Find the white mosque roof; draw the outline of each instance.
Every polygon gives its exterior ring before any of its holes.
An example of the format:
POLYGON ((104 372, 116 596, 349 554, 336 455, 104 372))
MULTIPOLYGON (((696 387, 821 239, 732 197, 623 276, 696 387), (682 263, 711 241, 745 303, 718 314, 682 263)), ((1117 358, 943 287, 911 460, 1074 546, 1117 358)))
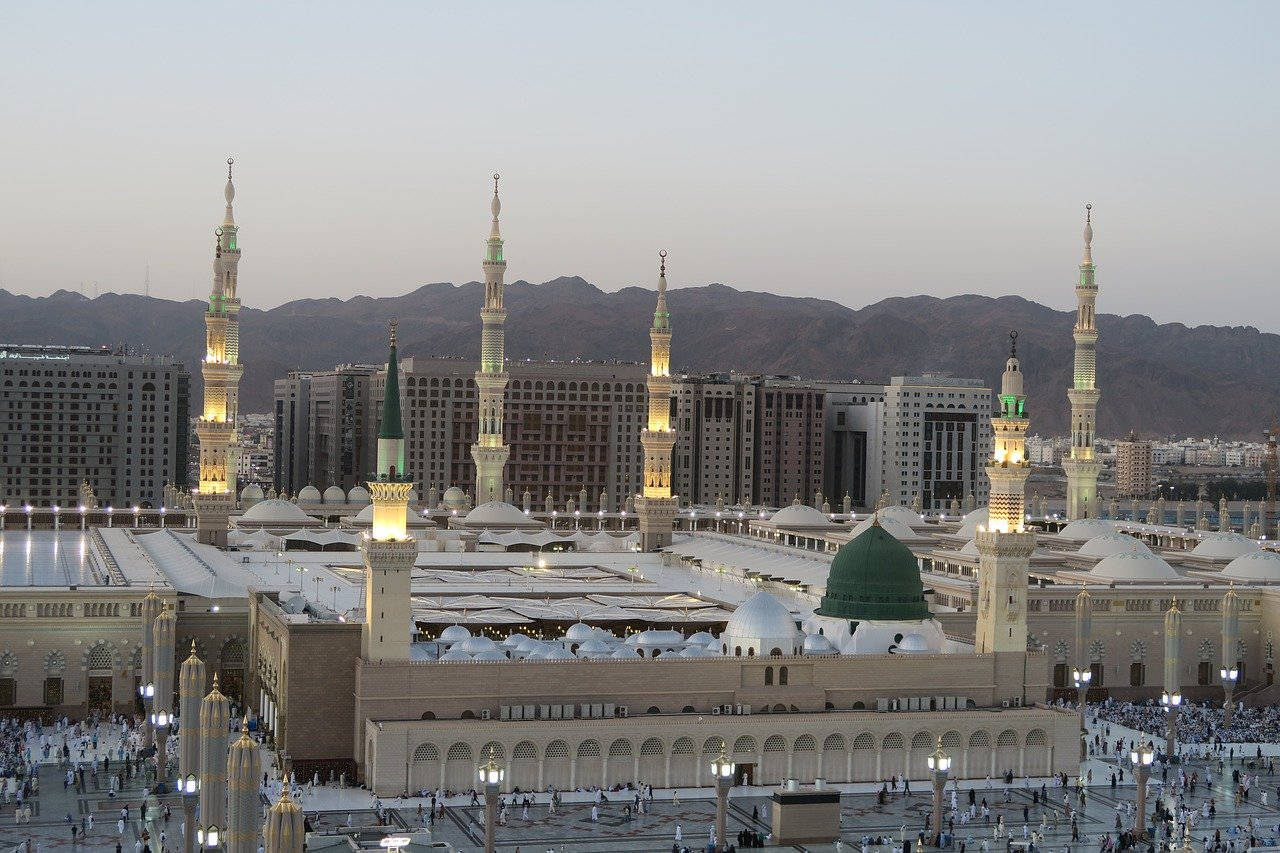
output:
POLYGON ((327 529, 321 530, 299 530, 292 533, 282 534, 279 538, 287 541, 303 541, 313 543, 322 546, 334 544, 358 545, 361 537, 357 534, 345 533, 337 530, 327 529))
POLYGON ((363 485, 355 485, 347 494, 347 502, 353 504, 367 504, 372 500, 369 492, 363 485))
POLYGON ((764 639, 793 638, 798 635, 795 618, 787 607, 779 600, 767 592, 759 591, 735 610, 727 624, 723 634, 738 638, 759 638, 764 639))
POLYGON ((805 636, 803 643, 803 651, 807 654, 818 654, 831 653, 836 651, 832 643, 825 635, 814 633, 810 633, 805 636))
POLYGON ((767 520, 775 526, 803 528, 808 527, 830 527, 834 526, 832 521, 819 510, 804 504, 793 504, 776 512, 767 520))
POLYGON ((490 501, 474 507, 463 519, 464 523, 469 526, 481 526, 504 527, 519 526, 524 527, 537 523, 519 509, 512 505, 502 501, 490 501))
POLYGON ((1223 532, 1207 535, 1191 552, 1191 556, 1214 560, 1233 559, 1260 550, 1260 545, 1255 541, 1241 534, 1232 532, 1223 532))
POLYGON ((346 503, 346 494, 338 485, 332 485, 326 489, 322 496, 325 503, 346 503))
POLYGON ((581 642, 597 638, 596 631, 592 627, 581 622, 570 625, 566 632, 563 639, 573 642, 581 642))
POLYGON ((879 515, 882 525, 886 519, 893 519, 909 527, 922 524, 923 522, 919 515, 907 507, 895 504, 887 506, 879 510, 879 515))
POLYGON ((255 500, 260 501, 265 497, 261 486, 255 483, 249 483, 241 492, 241 500, 255 500))
POLYGON ((465 492, 460 488, 456 486, 451 486, 443 492, 442 501, 446 507, 452 509, 459 509, 466 505, 466 500, 465 492))
POLYGON ((1093 538, 1115 532, 1115 527, 1112 522, 1097 518, 1085 518, 1069 522, 1058 532, 1057 537, 1062 540, 1084 543, 1093 538))
MULTIPOLYGON (((879 523, 882 528, 896 539, 910 541, 918 538, 914 531, 906 524, 897 518, 880 513, 879 518, 879 523)), ((878 517, 874 515, 857 524, 852 530, 850 539, 856 538, 872 527, 878 517)))
POLYGON ((1270 583, 1280 583, 1280 553, 1261 549, 1236 557, 1222 569, 1222 575, 1227 578, 1247 582, 1270 583))
POLYGON ((989 520, 989 512, 988 507, 981 507, 970 512, 964 515, 961 523, 955 535, 971 539, 975 536, 979 525, 985 526, 989 520))
POLYGON ((971 557, 976 558, 980 556, 976 543, 976 538, 970 538, 959 550, 960 554, 971 557))
POLYGON ((1149 547, 1143 542, 1137 538, 1113 531, 1108 533, 1093 537, 1080 547, 1077 553, 1084 557, 1103 558, 1119 553, 1130 551, 1150 551, 1149 547))
POLYGON ((1091 574, 1107 579, 1121 581, 1141 581, 1176 580, 1181 576, 1165 561, 1149 550, 1134 550, 1113 554, 1102 560, 1091 570, 1091 574))
POLYGON ((472 656, 459 649, 452 648, 440 656, 439 660, 444 661, 468 661, 472 660, 472 656))
MULTIPOLYGON (((256 525, 266 526, 289 525, 312 523, 317 520, 309 516, 293 503, 280 499, 270 499, 259 502, 244 512, 238 520, 242 522, 250 522, 256 525)), ((319 494, 317 490, 317 501, 319 494)))
POLYGON ((467 639, 471 637, 469 630, 462 625, 452 624, 443 629, 438 638, 441 642, 459 642, 467 639))
POLYGON ((505 661, 509 659, 505 653, 497 648, 490 648, 482 651, 473 656, 473 660, 480 661, 505 661))
POLYGON ((297 499, 300 502, 317 503, 321 501, 321 494, 317 488, 313 485, 306 485, 298 492, 297 499))

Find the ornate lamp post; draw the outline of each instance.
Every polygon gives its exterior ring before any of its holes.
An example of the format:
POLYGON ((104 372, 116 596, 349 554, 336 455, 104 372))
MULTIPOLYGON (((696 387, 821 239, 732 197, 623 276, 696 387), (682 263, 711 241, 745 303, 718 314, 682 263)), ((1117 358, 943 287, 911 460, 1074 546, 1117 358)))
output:
POLYGON ((727 804, 730 790, 733 784, 736 770, 736 764, 728 759, 723 742, 720 754, 711 764, 711 772, 715 781, 717 801, 715 831, 715 851, 723 851, 728 849, 725 840, 727 830, 727 804))
POLYGON ((1147 782, 1149 770, 1154 758, 1154 749, 1148 741, 1140 744, 1130 752, 1130 760, 1136 772, 1137 788, 1137 795, 1134 830, 1140 837, 1145 837, 1146 828, 1145 803, 1147 782))
POLYGON ((1172 762, 1176 754, 1176 725, 1178 709, 1181 705, 1182 697, 1180 692, 1163 692, 1160 703, 1166 708, 1167 730, 1166 754, 1172 762))
POLYGON ((934 836, 937 841, 936 846, 941 846, 941 835, 943 808, 943 795, 952 759, 942 748, 941 738, 939 738, 936 748, 927 758, 928 767, 932 774, 933 788, 933 828, 934 836))
POLYGON ((1086 701, 1088 687, 1091 680, 1092 673, 1090 669, 1073 669, 1073 680, 1078 693, 1078 700, 1081 748, 1081 760, 1087 759, 1087 732, 1085 720, 1086 701))
POLYGON ((1225 667, 1220 669, 1220 676, 1223 683, 1225 695, 1224 710, 1224 726, 1232 723, 1233 706, 1232 698, 1235 685, 1238 679, 1238 670, 1234 667, 1229 668, 1225 667))
POLYGON ((495 853, 495 838, 497 802, 501 785, 505 777, 505 769, 495 760, 494 750, 491 746, 489 758, 479 769, 478 776, 483 788, 485 800, 485 836, 484 849, 485 853, 495 853))
POLYGON ((184 833, 184 853, 195 853, 196 834, 195 821, 195 809, 198 792, 198 777, 192 772, 187 774, 179 780, 179 786, 182 796, 184 819, 183 825, 184 833))

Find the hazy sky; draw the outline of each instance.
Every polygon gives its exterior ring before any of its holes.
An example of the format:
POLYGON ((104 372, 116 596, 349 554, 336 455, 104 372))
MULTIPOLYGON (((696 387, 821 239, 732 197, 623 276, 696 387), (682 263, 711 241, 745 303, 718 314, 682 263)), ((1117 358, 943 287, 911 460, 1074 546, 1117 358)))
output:
POLYGON ((1280 332, 1275 270, 1280 269, 1278 2, 683 3, 72 3, 0 2, 0 158, 0 277, 6 289, 38 295, 96 280, 103 289, 139 291, 149 262, 153 294, 182 299, 209 290, 212 230, 221 220, 224 159, 236 156, 243 301, 264 308, 293 298, 401 294, 425 282, 479 279, 492 171, 502 172, 509 281, 579 274, 606 289, 654 282, 657 248, 669 249, 672 287, 719 281, 743 289, 825 297, 856 307, 896 294, 1018 293, 1059 308, 1072 306, 1084 202, 1094 202, 1101 312, 1147 313, 1162 321, 1250 325, 1280 332))

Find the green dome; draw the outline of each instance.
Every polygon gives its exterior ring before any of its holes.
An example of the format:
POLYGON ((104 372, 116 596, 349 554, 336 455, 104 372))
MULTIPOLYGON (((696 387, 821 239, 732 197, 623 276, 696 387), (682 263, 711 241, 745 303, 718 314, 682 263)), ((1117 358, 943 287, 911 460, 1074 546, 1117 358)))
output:
POLYGON ((876 522, 860 535, 841 547, 833 560, 828 577, 826 592, 815 614, 856 621, 873 620, 917 621, 929 618, 930 614, 924 593, 916 558, 907 547, 876 522))

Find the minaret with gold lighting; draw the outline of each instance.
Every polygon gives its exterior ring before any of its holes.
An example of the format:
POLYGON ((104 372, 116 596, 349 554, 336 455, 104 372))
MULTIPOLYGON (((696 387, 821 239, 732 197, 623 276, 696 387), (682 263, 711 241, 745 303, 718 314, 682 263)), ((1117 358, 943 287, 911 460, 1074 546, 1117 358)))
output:
POLYGON ((233 451, 238 403, 238 385, 243 369, 239 359, 238 319, 240 304, 237 293, 238 264, 240 252, 232 205, 235 193, 232 177, 232 160, 228 159, 228 176, 224 194, 226 205, 223 223, 215 231, 214 281, 205 315, 206 331, 206 354, 202 363, 204 398, 203 414, 195 426, 200 445, 198 488, 194 496, 198 542, 226 547, 229 515, 235 500, 235 459, 233 451))
POLYGON ((1025 450, 1025 440, 1029 423, 1020 365, 1016 355, 1016 331, 1011 336, 1011 351, 1002 380, 998 409, 992 418, 994 453, 986 468, 990 484, 988 523, 975 536, 979 557, 979 596, 976 635, 976 651, 980 654, 1013 652, 1025 654, 1027 641, 1026 606, 1029 560, 1035 544, 1035 534, 1025 528, 1025 484, 1031 472, 1025 450))
POLYGON ((1062 463, 1067 480, 1066 517, 1071 520, 1099 515, 1097 484, 1101 463, 1095 456, 1096 413, 1099 395, 1096 385, 1096 345, 1098 334, 1095 319, 1095 304, 1097 295, 1096 270, 1091 253, 1093 234, 1091 219, 1091 205, 1086 205, 1086 222, 1084 232, 1084 254, 1079 269, 1079 279, 1075 289, 1078 303, 1077 317, 1073 330, 1075 345, 1073 383, 1068 392, 1071 409, 1071 442, 1070 455, 1063 458, 1062 463))
POLYGON ((366 572, 365 589, 365 611, 362 629, 362 657, 372 661, 407 661, 410 655, 411 578, 418 551, 417 541, 407 531, 408 502, 413 483, 405 474, 404 438, 400 403, 399 374, 396 344, 396 323, 392 320, 382 417, 377 450, 377 471, 367 484, 373 507, 372 528, 362 539, 360 548, 366 572))
POLYGON ((642 551, 651 551, 670 544, 678 502, 671 492, 672 458, 675 436, 670 421, 670 402, 672 382, 670 372, 670 352, 672 333, 666 295, 665 260, 667 254, 664 250, 659 252, 660 262, 657 303, 650 332, 651 346, 651 369, 647 381, 648 403, 648 426, 640 435, 644 453, 643 488, 635 502, 642 551))
POLYGON ((505 326, 506 313, 503 302, 505 269, 504 245, 499 226, 501 206, 498 190, 499 175, 494 173, 494 192, 491 204, 492 216, 491 232, 487 240, 483 268, 485 276, 484 304, 481 310, 482 332, 480 369, 474 375, 478 393, 478 438, 471 451, 476 471, 475 504, 504 500, 504 467, 511 450, 504 442, 504 396, 508 378, 505 368, 505 326))

